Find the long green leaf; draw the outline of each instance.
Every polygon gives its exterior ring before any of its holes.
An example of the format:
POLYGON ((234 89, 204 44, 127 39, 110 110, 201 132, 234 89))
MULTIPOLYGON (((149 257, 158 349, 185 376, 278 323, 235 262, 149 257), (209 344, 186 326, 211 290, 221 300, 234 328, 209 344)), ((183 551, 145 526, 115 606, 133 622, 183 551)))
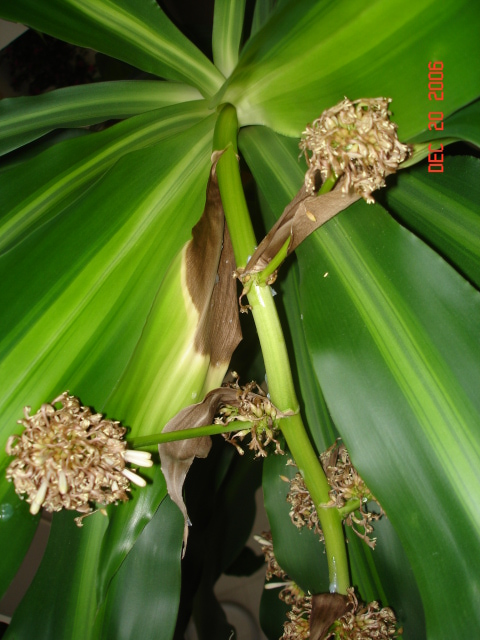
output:
MULTIPOLYGON (((37 229, 4 256, 13 260, 28 248, 49 254, 49 243, 69 235, 64 228, 79 226, 95 245, 93 250, 75 252, 73 243, 54 254, 57 267, 50 275, 44 269, 32 289, 37 295, 37 314, 9 338, 9 348, 16 352, 32 334, 50 332, 51 351, 44 349, 49 366, 42 372, 26 358, 23 369, 31 369, 29 380, 36 393, 42 384, 62 387, 66 384, 87 403, 125 422, 132 434, 159 431, 170 417, 200 393, 206 384, 219 385, 225 371, 212 374, 208 358, 203 358, 203 377, 195 374, 195 364, 188 358, 188 370, 181 366, 171 367, 168 362, 176 364, 191 325, 189 316, 183 322, 181 315, 189 310, 183 286, 183 251, 180 243, 190 237, 190 230, 204 204, 206 181, 210 166, 210 144, 214 117, 209 117, 191 128, 145 149, 126 154, 92 186, 86 196, 75 201, 59 215, 53 229, 48 223, 37 229), (63 283, 58 281, 58 272, 67 267, 70 290, 65 300, 72 305, 65 310, 69 329, 63 335, 61 314, 47 319, 50 304, 63 296, 63 283), (115 206, 100 195, 117 193, 118 205, 125 199, 132 180, 142 187, 128 209, 115 206), (168 367, 157 389, 158 373, 166 362, 168 367), (103 209, 94 211, 91 202, 106 202, 103 209), (167 270, 166 259, 177 253, 167 270), (137 380, 138 363, 145 363, 137 380), (182 189, 177 189, 178 180, 182 180, 182 189), (111 225, 104 229, 106 217, 111 225), (86 290, 93 295, 85 299, 86 290)), ((96 596, 86 604, 83 599, 68 608, 69 618, 82 614, 84 606, 87 619, 101 606, 94 630, 84 637, 93 640, 117 632, 114 620, 129 630, 126 583, 122 576, 131 562, 145 554, 142 546, 152 515, 167 493, 161 470, 157 467, 147 474, 152 482, 146 489, 134 492, 133 499, 124 505, 108 508, 109 526, 95 542, 99 549, 95 567, 96 587, 90 576, 90 589, 96 596)), ((171 590, 169 604, 161 614, 162 628, 173 630, 176 618, 175 593, 167 581, 158 588, 171 590)), ((50 555, 44 561, 41 575, 50 572, 53 576, 69 572, 65 557, 55 563, 50 555)), ((74 600, 82 577, 76 571, 70 582, 62 584, 62 599, 74 600)), ((41 628, 40 634, 62 637, 70 627, 68 621, 61 616, 56 627, 41 628)), ((139 572, 134 594, 143 602, 152 594, 139 572)), ((49 606, 49 600, 35 592, 37 606, 49 606)), ((183 536, 177 535, 173 541, 179 550, 183 536)), ((179 575, 179 552, 174 569, 179 575)), ((77 552, 72 550, 72 562, 77 552)), ((133 624, 140 624, 140 616, 133 624)))
POLYGON ((212 40, 213 57, 216 67, 222 72, 225 77, 229 76, 236 65, 238 61, 245 11, 245 0, 216 0, 215 5, 212 40))
MULTIPOLYGON (((79 227, 97 243, 94 250, 76 254, 71 245, 55 255, 57 269, 39 274, 42 286, 31 286, 37 297, 40 314, 37 324, 44 324, 43 308, 63 290, 63 283, 58 281, 59 267, 67 265, 69 281, 78 279, 70 294, 69 324, 81 335, 67 350, 60 346, 61 357, 57 367, 48 367, 49 383, 53 387, 58 376, 65 373, 69 388, 98 410, 105 410, 131 427, 132 434, 159 432, 167 420, 208 385, 219 386, 225 372, 205 357, 198 358, 204 374, 199 379, 192 345, 186 341, 197 316, 187 313, 185 323, 180 322, 180 312, 190 311, 184 286, 183 253, 179 245, 198 216, 198 207, 204 204, 206 178, 210 165, 210 151, 213 116, 185 131, 185 119, 179 118, 183 131, 145 149, 128 153, 91 185, 87 194, 74 200, 57 215, 55 229, 44 222, 5 255, 5 262, 30 246, 49 253, 49 243, 63 237, 61 225, 79 227), (136 200, 119 215, 132 179, 141 188, 136 200), (118 192, 118 208, 101 196, 118 192), (111 226, 102 231, 115 237, 116 245, 100 233, 107 218, 111 226), (176 251, 176 255, 167 271, 165 256, 176 251), (93 210, 92 202, 106 202, 103 210, 93 210), (102 278, 85 283, 84 277, 97 277, 100 271, 102 278), (93 288, 93 298, 85 301, 85 292, 93 288), (112 304, 108 309, 101 308, 109 297, 112 304), (176 188, 180 179, 185 190, 176 188), (179 363, 179 353, 186 355, 179 363), (51 297, 43 302, 42 294, 51 297), (192 161, 196 170, 189 171, 192 161)), ((109 509, 110 522, 102 542, 97 569, 96 605, 111 602, 110 589, 115 593, 116 576, 135 549, 135 544, 166 492, 161 472, 157 467, 151 474, 152 484, 124 506, 109 509)), ((10 339, 7 348, 16 349, 29 331, 44 335, 45 326, 30 328, 31 322, 26 321, 10 339)), ((198 110, 189 106, 161 110, 163 115, 188 115, 198 121, 198 110)), ((62 319, 57 315, 47 321, 53 352, 62 319)), ((47 563, 52 574, 67 571, 64 562, 53 565, 50 558, 47 563)), ((32 371, 32 385, 46 382, 41 372, 32 371)), ((65 587, 64 598, 75 592, 75 582, 71 588, 65 587)), ((176 611, 169 608, 170 624, 175 621, 176 611)), ((147 595, 138 587, 143 599, 147 595)))
MULTIPOLYGON (((99 611, 95 627, 97 631, 93 636, 106 640, 130 640, 134 638, 171 640, 177 620, 177 613, 180 597, 181 571, 181 553, 183 533, 183 517, 176 505, 166 498, 145 528, 114 578, 104 607, 99 611)), ((84 639, 93 637, 87 634, 84 639)))
POLYGON ((10 640, 25 640, 34 637, 40 640, 50 640, 54 638, 68 638, 72 640, 100 640, 101 636, 92 633, 96 610, 95 591, 91 588, 95 581, 101 540, 108 520, 99 513, 87 519, 82 530, 75 526, 72 513, 66 512, 55 516, 44 558, 29 590, 14 615, 5 637, 10 640), (64 567, 64 571, 55 571, 54 567, 64 567))
POLYGON ((39 96, 4 99, 0 103, 0 154, 6 153, 42 136, 55 128, 84 126, 112 119, 122 119, 169 105, 201 98, 199 92, 192 87, 178 83, 151 81, 117 81, 70 87, 56 90, 39 96))
POLYGON ((445 157, 443 173, 429 173, 426 164, 419 165, 398 175, 396 185, 380 194, 380 198, 397 218, 401 222, 425 240, 448 260, 474 284, 480 288, 480 219, 478 203, 480 202, 480 159, 460 155, 459 157, 445 157))
POLYGON ((197 101, 183 105, 176 105, 131 118, 95 135, 59 144, 20 166, 15 166, 5 169, 0 176, 0 187, 2 194, 0 205, 0 251, 3 253, 63 211, 77 200, 113 165, 126 154, 153 145, 162 140, 175 135, 209 115, 204 101, 197 101))
POLYGON ((361 6, 354 0, 327 1, 299 0, 275 11, 268 22, 245 46, 236 69, 216 99, 233 103, 237 107, 241 124, 264 124, 283 134, 299 136, 306 126, 326 108, 338 103, 346 95, 351 99, 366 97, 387 96, 393 99, 392 108, 401 139, 405 140, 428 128, 428 113, 440 105, 445 117, 477 97, 480 92, 480 74, 476 65, 471 62, 480 56, 480 42, 477 36, 480 23, 480 6, 467 1, 447 0, 440 6, 432 0, 383 1, 377 0, 361 6), (445 81, 444 101, 435 103, 428 100, 428 63, 439 59, 444 63, 445 81))
POLYGON ((166 483, 157 460, 156 465, 151 469, 141 471, 141 475, 148 481, 148 485, 140 491, 135 491, 133 499, 118 507, 109 508, 109 523, 102 541, 101 551, 99 555, 98 572, 95 586, 97 598, 99 605, 104 603, 113 579, 143 531, 154 516, 157 509, 167 495, 166 483))
POLYGON ((401 539, 414 570, 425 606, 429 638, 445 638, 465 632, 477 614, 477 554, 464 551, 476 549, 480 541, 480 523, 478 518, 480 449, 478 385, 480 381, 478 336, 480 312, 480 297, 434 253, 395 223, 378 206, 369 207, 361 202, 320 232, 299 251, 302 282, 301 295, 307 341, 329 408, 360 472, 385 509, 401 539), (458 614, 451 616, 451 606, 458 614))
POLYGON ((39 522, 40 516, 32 516, 26 503, 19 500, 14 490, 14 486, 4 482, 0 486, 0 539, 4 549, 8 549, 8 553, 3 554, 0 576, 0 598, 2 598, 10 583, 16 574, 33 538, 39 522))
MULTIPOLYGON (((98 410, 114 411, 115 407, 106 402, 131 357, 162 279, 171 260, 189 238, 190 230, 202 212, 209 166, 213 118, 208 118, 187 131, 147 149, 128 154, 83 196, 55 218, 37 229, 2 258, 3 298, 1 383, 2 399, 1 450, 1 484, 6 483, 4 470, 9 461, 5 453, 5 443, 8 436, 17 430, 16 420, 22 417, 22 406, 29 404, 35 409, 67 388, 98 410), (133 182, 136 188, 136 196, 125 206, 133 182), (17 286, 24 290, 21 298, 16 295, 17 286), (179 177, 185 189, 176 189, 179 177)), ((139 428, 138 423, 133 420, 126 425, 139 428)), ((140 529, 145 523, 145 516, 137 516, 141 519, 140 529)), ((136 416, 129 414, 121 417, 131 419, 136 416)), ((204 380, 195 392, 200 393, 204 380)), ((118 542, 125 548, 125 539, 118 542)), ((195 389, 184 390, 191 395, 195 389)))
POLYGON ((51 0, 47 3, 39 3, 34 0, 19 0, 13 3, 8 0, 0 0, 0 15, 8 20, 20 22, 48 34, 84 47, 89 47, 124 61, 145 71, 167 79, 184 81, 199 89, 205 95, 212 95, 222 83, 223 77, 213 65, 170 21, 156 2, 132 0, 51 0))

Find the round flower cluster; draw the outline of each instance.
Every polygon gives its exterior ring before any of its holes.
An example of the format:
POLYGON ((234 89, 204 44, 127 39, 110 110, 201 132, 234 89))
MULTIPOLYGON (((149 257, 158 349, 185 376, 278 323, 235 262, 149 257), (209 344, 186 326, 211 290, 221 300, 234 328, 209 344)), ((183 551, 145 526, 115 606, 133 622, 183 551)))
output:
POLYGON ((388 104, 392 101, 388 98, 360 99, 352 102, 347 98, 332 108, 324 111, 303 133, 299 148, 304 152, 308 167, 305 179, 306 191, 313 195, 315 191, 315 175, 319 170, 323 182, 331 178, 337 179, 344 175, 342 190, 346 193, 352 190, 360 195, 369 203, 375 202, 370 193, 385 185, 385 175, 396 172, 400 163, 408 157, 410 150, 408 146, 399 142, 396 131, 398 126, 389 120, 388 104))
POLYGON ((13 435, 8 439, 6 449, 8 454, 15 457, 6 470, 7 479, 14 482, 16 494, 27 494, 26 500, 30 505, 30 513, 37 514, 42 506, 48 511, 58 511, 64 508, 86 514, 93 511, 92 503, 104 505, 127 500, 131 482, 145 487, 146 481, 124 465, 128 462, 140 466, 148 467, 153 465, 150 453, 139 451, 128 451, 123 437, 126 431, 118 422, 106 419, 100 414, 95 414, 87 407, 82 406, 77 398, 65 392, 48 404, 43 404, 38 412, 31 416, 29 407, 25 407, 23 420, 17 421, 26 428, 21 435, 13 435))

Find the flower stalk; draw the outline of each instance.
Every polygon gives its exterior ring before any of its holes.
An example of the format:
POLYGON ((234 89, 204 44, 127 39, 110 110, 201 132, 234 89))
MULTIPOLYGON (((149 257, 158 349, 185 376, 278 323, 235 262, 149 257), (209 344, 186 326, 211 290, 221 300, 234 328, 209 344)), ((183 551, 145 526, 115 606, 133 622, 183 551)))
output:
POLYGON ((184 429, 138 437, 130 439, 128 443, 131 448, 136 450, 156 446, 161 444, 195 438, 215 435, 251 429, 254 424, 250 421, 236 420, 226 424, 212 424, 188 429, 184 429))
MULTIPOLYGON (((311 444, 300 414, 284 337, 270 287, 255 283, 248 292, 247 297, 257 329, 265 364, 270 397, 272 402, 283 412, 290 411, 295 415, 280 420, 279 424, 290 450, 310 492, 318 513, 325 540, 325 547, 328 560, 330 591, 346 594, 350 583, 344 535, 340 516, 335 509, 326 509, 320 506, 328 502, 330 488, 318 458, 311 444)), ((213 151, 225 151, 218 160, 217 176, 226 218, 233 244, 237 268, 245 266, 256 245, 255 238, 242 186, 238 164, 236 143, 238 132, 238 121, 234 106, 226 104, 220 111, 215 131, 213 151)))

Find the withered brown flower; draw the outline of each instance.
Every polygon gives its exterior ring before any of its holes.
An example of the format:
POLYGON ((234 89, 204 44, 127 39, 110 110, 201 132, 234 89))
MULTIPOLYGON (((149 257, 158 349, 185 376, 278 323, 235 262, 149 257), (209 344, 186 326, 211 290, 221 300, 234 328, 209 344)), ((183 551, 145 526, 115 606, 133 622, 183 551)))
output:
POLYGON ((385 185, 385 175, 396 172, 400 163, 408 157, 410 150, 408 146, 399 142, 397 135, 397 125, 389 120, 388 106, 392 99, 380 97, 372 99, 360 99, 352 102, 347 98, 326 111, 303 131, 300 148, 304 153, 309 167, 305 179, 305 185, 308 192, 313 194, 315 190, 315 175, 318 170, 324 182, 331 177, 339 178, 344 175, 343 191, 347 193, 352 190, 360 195, 369 203, 374 203, 372 192, 385 185))
POLYGON ((269 589, 278 587, 282 587, 278 597, 290 607, 290 611, 287 612, 287 620, 284 624, 284 633, 281 640, 302 640, 309 637, 309 619, 312 608, 312 601, 311 596, 303 592, 301 588, 294 582, 290 580, 278 563, 275 557, 273 547, 272 536, 270 531, 261 533, 261 536, 254 536, 255 540, 260 544, 267 564, 266 579, 270 581, 273 576, 280 578, 281 582, 268 583, 264 588, 269 589))
MULTIPOLYGON (((43 404, 37 413, 30 415, 31 407, 24 407, 24 419, 17 421, 25 427, 22 435, 11 435, 7 442, 6 452, 15 458, 6 470, 7 479, 14 482, 16 493, 22 497, 27 494, 26 500, 30 505, 30 513, 37 514, 42 506, 48 511, 58 511, 64 508, 87 514, 93 511, 92 504, 106 505, 127 500, 131 482, 143 487, 147 483, 131 469, 126 467, 126 463, 147 467, 152 466, 151 456, 148 452, 127 450, 123 437, 126 431, 117 421, 109 420, 81 405, 77 398, 64 392, 50 403, 43 404)), ((81 525, 81 519, 77 519, 77 524, 81 525)))
POLYGON ((296 473, 294 477, 290 480, 290 488, 286 498, 291 506, 289 515, 292 522, 299 530, 305 525, 308 529, 312 529, 319 537, 320 541, 324 540, 323 532, 320 527, 318 515, 313 502, 306 486, 303 478, 300 473, 296 473))

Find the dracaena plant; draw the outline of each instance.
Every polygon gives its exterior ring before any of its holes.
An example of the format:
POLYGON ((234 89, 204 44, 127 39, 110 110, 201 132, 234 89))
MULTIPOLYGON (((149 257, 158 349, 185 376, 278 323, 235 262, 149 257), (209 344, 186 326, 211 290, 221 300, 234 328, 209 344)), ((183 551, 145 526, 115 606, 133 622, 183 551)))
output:
POLYGON ((221 572, 252 560, 244 548, 253 520, 253 495, 261 480, 271 532, 260 535, 270 586, 260 603, 263 628, 269 638, 397 638, 471 638, 479 626, 480 524, 480 330, 479 113, 479 7, 472 2, 417 0, 374 2, 299 0, 215 0, 211 60, 184 35, 158 3, 142 0, 0 0, 0 15, 56 37, 113 56, 148 74, 148 79, 100 83, 57 90, 35 98, 14 98, 0 102, 2 288, 0 478, 1 587, 7 589, 37 528, 41 506, 54 512, 48 547, 35 579, 13 618, 7 638, 180 638, 192 614, 201 638, 230 638, 229 626, 212 590, 221 572), (450 142, 470 142, 471 155, 448 152, 450 142), (55 131, 67 128, 84 134, 56 142, 55 131), (95 134, 86 126, 106 121, 111 125, 95 134), (233 355, 236 372, 223 384, 233 355))

